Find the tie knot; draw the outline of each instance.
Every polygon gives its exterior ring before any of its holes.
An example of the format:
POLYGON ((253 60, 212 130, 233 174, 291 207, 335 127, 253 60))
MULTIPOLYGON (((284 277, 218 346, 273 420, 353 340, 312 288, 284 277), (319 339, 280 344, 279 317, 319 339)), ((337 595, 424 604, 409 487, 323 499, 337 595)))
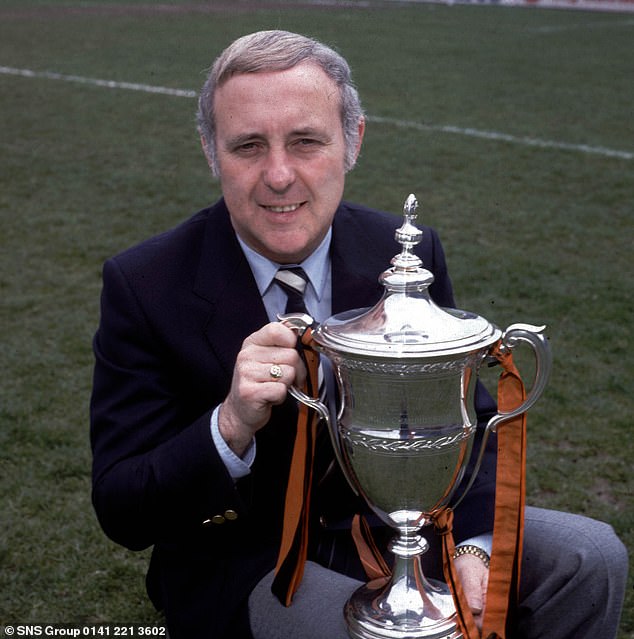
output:
POLYGON ((306 274, 301 267, 282 267, 276 272, 275 279, 287 292, 289 288, 294 292, 302 296, 304 295, 308 279, 306 274))
POLYGON ((304 301, 304 295, 306 288, 308 279, 306 274, 301 267, 281 267, 277 272, 274 279, 277 283, 287 295, 286 313, 307 313, 304 301))

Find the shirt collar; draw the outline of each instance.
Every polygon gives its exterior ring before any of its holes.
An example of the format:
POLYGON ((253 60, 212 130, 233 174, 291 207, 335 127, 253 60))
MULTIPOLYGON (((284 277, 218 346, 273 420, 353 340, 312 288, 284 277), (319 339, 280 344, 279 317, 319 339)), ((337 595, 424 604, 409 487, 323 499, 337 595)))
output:
MULTIPOLYGON (((326 235, 314 252, 298 265, 283 265, 287 266, 301 266, 306 274, 318 300, 321 301, 327 281, 329 268, 329 250, 333 230, 329 228, 326 235)), ((268 291, 278 270, 282 265, 266 258, 251 248, 237 235, 238 240, 253 273, 259 291, 262 296, 268 291)))

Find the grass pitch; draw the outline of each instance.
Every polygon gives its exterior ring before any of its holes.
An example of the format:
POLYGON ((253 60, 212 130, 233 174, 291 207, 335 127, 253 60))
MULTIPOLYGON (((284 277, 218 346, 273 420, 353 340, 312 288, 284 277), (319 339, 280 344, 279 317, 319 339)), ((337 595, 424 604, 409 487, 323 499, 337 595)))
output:
MULTIPOLYGON (((634 548, 632 413, 632 233, 634 169, 632 18, 625 14, 377 2, 328 8, 291 3, 101 2, 4 1, 0 10, 0 202, 0 274, 3 381, 0 391, 0 489, 3 526, 0 538, 0 623, 152 623, 161 621, 145 598, 143 582, 147 553, 131 554, 108 541, 98 528, 90 504, 87 406, 91 382, 91 339, 97 323, 101 264, 107 256, 173 225, 219 196, 218 186, 209 177, 194 128, 195 99, 94 83, 92 79, 196 91, 215 55, 234 37, 261 28, 285 28, 314 36, 338 48, 349 59, 370 121, 359 166, 349 175, 346 197, 399 213, 407 193, 418 194, 422 220, 436 227, 443 238, 460 307, 478 312, 502 327, 517 321, 547 324, 556 363, 546 394, 529 417, 529 502, 578 512, 610 521, 630 549, 634 548)), ((630 580, 620 638, 634 637, 634 598, 630 580)))

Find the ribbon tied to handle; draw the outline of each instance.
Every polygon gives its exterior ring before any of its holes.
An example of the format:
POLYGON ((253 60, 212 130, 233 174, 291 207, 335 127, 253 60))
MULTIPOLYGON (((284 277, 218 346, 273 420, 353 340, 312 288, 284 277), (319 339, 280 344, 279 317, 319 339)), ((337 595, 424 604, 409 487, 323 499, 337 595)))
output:
MULTIPOLYGON (((311 489, 313 474, 314 451, 317 434, 318 414, 303 403, 299 403, 297 428, 287 487, 281 543, 271 592, 286 606, 290 606, 294 595, 302 580, 308 549, 308 537, 311 489)), ((311 397, 317 397, 319 393, 319 355, 312 346, 312 331, 310 327, 303 332, 300 351, 307 369, 307 378, 301 390, 311 397)))
MULTIPOLYGON (((497 440, 498 448, 496 478, 496 493, 493 542, 482 636, 488 639, 505 639, 509 604, 518 602, 523 542, 526 481, 526 412, 499 424, 497 428, 497 440)), ((500 340, 493 348, 491 352, 503 369, 498 382, 498 412, 503 413, 514 409, 526 400, 526 391, 510 349, 503 347, 500 340)))

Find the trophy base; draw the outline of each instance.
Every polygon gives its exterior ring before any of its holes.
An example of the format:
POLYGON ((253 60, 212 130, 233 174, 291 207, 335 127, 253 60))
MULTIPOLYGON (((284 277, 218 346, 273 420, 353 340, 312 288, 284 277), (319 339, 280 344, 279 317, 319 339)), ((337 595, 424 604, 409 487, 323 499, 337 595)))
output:
POLYGON ((401 583, 386 579, 377 579, 358 589, 346 604, 344 612, 349 634, 353 639, 463 639, 458 624, 453 599, 448 587, 442 582, 423 577, 422 592, 417 588, 407 587, 406 583, 401 583))

